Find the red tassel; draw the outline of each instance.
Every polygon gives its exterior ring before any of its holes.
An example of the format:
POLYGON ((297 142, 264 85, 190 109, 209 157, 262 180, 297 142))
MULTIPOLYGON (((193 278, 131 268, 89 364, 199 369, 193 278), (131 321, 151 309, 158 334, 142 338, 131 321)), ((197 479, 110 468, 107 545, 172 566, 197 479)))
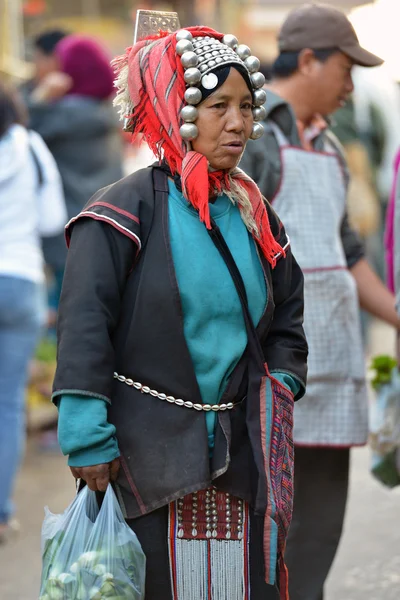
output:
POLYGON ((199 212, 199 219, 206 224, 207 229, 211 229, 209 205, 209 183, 208 162, 205 156, 193 151, 189 151, 183 160, 181 177, 182 183, 182 190, 184 195, 199 212))

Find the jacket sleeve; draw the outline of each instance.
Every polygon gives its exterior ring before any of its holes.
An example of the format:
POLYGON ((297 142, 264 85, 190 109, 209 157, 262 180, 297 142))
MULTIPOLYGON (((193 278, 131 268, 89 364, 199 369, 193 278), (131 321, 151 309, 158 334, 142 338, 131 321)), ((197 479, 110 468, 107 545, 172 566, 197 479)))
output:
MULTIPOLYGON (((300 383, 300 389, 295 397, 296 401, 304 395, 306 383, 308 347, 303 328, 303 311, 304 307, 303 288, 303 274, 291 252, 290 243, 286 248, 286 255, 279 258, 275 268, 271 270, 272 282, 272 290, 275 307, 271 326, 263 345, 264 355, 270 372, 288 373, 300 383)), ((271 207, 267 205, 272 230, 282 247, 287 246, 289 239, 282 224, 271 207)))
POLYGON ((110 402, 113 383, 114 361, 113 334, 117 325, 126 278, 134 263, 137 249, 133 240, 102 220, 80 217, 72 229, 59 309, 57 366, 53 388, 53 400, 62 394, 97 397, 110 402))

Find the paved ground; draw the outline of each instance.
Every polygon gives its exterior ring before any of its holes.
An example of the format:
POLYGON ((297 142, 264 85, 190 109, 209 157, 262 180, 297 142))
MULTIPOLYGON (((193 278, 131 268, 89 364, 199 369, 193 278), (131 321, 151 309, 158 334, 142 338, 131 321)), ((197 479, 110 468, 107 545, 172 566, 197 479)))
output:
MULTIPOLYGON (((369 455, 367 449, 353 450, 351 486, 345 531, 339 553, 328 582, 326 600, 400 600, 400 489, 391 491, 384 488, 369 476, 369 455)), ((16 496, 19 516, 23 529, 19 537, 8 545, 0 548, 0 600, 37 600, 40 571, 40 532, 44 505, 48 504, 54 513, 64 509, 74 495, 73 481, 61 456, 37 453, 34 443, 30 441, 28 455, 18 480, 16 496)), ((373 344, 374 352, 389 351, 392 346, 391 332, 381 328, 374 333, 373 344)))

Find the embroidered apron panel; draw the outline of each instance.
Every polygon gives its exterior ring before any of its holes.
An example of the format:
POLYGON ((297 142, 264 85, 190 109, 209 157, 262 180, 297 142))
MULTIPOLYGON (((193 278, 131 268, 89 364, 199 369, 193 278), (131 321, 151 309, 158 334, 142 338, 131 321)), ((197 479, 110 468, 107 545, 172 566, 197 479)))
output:
MULTIPOLYGON (((361 385, 365 378, 364 357, 361 334, 357 290, 354 280, 348 271, 340 233, 341 224, 345 213, 346 189, 342 170, 338 156, 332 152, 310 152, 290 145, 275 123, 269 123, 280 147, 282 170, 281 184, 273 201, 273 206, 283 223, 290 238, 293 252, 303 271, 305 279, 304 285, 305 289, 304 327, 309 347, 309 366, 307 392, 295 411, 295 441, 297 442, 296 432, 301 429, 303 438, 315 439, 316 431, 310 429, 307 433, 308 411, 315 410, 315 403, 306 401, 314 382, 319 382, 320 402, 326 402, 322 382, 336 380, 338 401, 335 405, 335 417, 328 424, 320 420, 316 425, 321 434, 321 443, 330 443, 335 437, 342 438, 341 419, 341 382, 354 381, 361 385)), ((353 401, 359 404, 355 414, 359 414, 367 410, 367 398, 357 394, 353 401)), ((360 423, 352 419, 346 430, 358 429, 360 423)), ((349 436, 348 443, 353 443, 349 436)))

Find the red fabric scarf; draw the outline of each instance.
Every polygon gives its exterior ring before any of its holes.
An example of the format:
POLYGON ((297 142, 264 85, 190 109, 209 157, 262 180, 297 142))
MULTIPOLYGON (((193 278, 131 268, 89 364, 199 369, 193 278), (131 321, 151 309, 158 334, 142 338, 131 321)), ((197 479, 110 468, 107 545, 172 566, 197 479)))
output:
MULTIPOLYGON (((196 152, 187 150, 187 145, 180 135, 179 130, 182 123, 179 115, 185 103, 184 98, 186 87, 183 68, 179 57, 176 52, 176 35, 160 32, 159 36, 146 39, 127 49, 126 54, 113 62, 117 73, 128 64, 129 70, 128 82, 130 97, 134 107, 132 117, 134 124, 133 140, 141 133, 155 155, 165 159, 174 175, 177 171, 181 176, 183 194, 198 212, 200 220, 210 229, 209 197, 214 194, 230 190, 230 179, 226 171, 210 172, 206 157, 196 152)), ((253 180, 238 169, 229 174, 239 182, 248 193, 253 209, 253 217, 260 234, 255 237, 268 261, 274 267, 278 256, 285 253, 271 232, 267 211, 260 190, 253 180)), ((194 37, 209 36, 222 41, 223 35, 205 27, 188 27, 194 37)))

